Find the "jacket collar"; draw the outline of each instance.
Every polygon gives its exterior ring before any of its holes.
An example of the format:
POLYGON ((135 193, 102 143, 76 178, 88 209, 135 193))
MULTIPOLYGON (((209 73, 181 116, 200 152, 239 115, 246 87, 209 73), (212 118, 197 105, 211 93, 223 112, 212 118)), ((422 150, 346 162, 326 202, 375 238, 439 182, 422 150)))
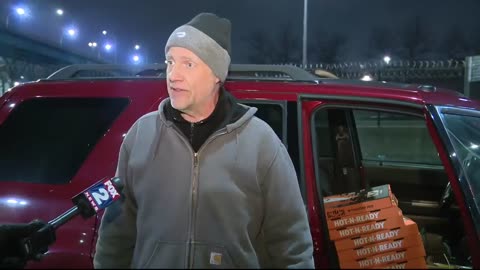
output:
MULTIPOLYGON (((222 127, 226 126, 228 132, 242 125, 255 115, 257 108, 248 106, 243 104, 238 104, 235 98, 225 89, 221 88, 220 96, 214 111, 212 114, 203 121, 209 121, 210 118, 218 115, 223 114, 224 117, 219 118, 223 120, 228 117, 227 122, 223 122, 222 127)), ((178 110, 174 109, 171 105, 170 98, 168 97, 161 101, 158 107, 158 111, 160 119, 163 123, 170 127, 175 121, 185 121, 178 110)))

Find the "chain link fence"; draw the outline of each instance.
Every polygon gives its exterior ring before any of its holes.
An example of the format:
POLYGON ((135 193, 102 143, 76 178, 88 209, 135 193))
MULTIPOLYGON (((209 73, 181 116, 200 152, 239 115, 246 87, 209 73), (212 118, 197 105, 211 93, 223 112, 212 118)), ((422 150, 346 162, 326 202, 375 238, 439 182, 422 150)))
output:
POLYGON ((313 72, 320 69, 333 73, 340 78, 349 79, 361 79, 364 75, 369 75, 374 78, 382 80, 405 81, 420 79, 454 79, 463 78, 464 74, 465 64, 465 60, 450 60, 424 60, 406 61, 398 60, 387 63, 383 61, 355 62, 347 62, 327 64, 318 63, 305 65, 292 63, 291 64, 313 72))
POLYGON ((389 62, 381 61, 349 62, 326 64, 322 63, 314 64, 309 64, 305 66, 301 64, 289 63, 292 65, 306 69, 314 73, 319 70, 323 70, 331 73, 340 78, 347 79, 361 79, 365 76, 370 76, 373 80, 384 81, 410 83, 427 83, 438 86, 450 88, 462 92, 464 82, 465 64, 465 60, 459 60, 452 59, 448 60, 416 60, 408 61, 398 60, 389 62))

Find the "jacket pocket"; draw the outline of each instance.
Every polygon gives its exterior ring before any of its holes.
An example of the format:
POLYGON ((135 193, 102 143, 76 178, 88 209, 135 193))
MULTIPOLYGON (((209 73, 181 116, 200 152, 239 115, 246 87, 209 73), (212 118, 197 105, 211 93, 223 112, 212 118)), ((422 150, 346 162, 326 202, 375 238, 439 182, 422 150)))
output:
POLYGON ((141 263, 141 268, 185 268, 186 266, 185 253, 186 255, 186 244, 184 243, 167 242, 157 241, 153 249, 150 253, 145 255, 145 261, 141 263))
POLYGON ((229 253, 226 247, 220 245, 216 245, 204 243, 195 243, 194 248, 194 268, 214 268, 212 269, 218 268, 222 269, 229 268, 236 268, 229 253))

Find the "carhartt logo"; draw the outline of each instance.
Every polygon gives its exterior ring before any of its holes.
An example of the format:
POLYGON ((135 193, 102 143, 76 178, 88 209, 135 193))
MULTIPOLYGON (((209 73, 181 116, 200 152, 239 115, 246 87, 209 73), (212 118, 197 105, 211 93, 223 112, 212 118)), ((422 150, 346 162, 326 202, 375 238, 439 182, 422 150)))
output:
POLYGON ((182 38, 186 36, 186 32, 182 32, 184 31, 180 32, 177 32, 176 35, 177 37, 182 38))
POLYGON ((221 253, 211 252, 210 257, 210 264, 213 265, 221 265, 222 258, 222 254, 221 253))

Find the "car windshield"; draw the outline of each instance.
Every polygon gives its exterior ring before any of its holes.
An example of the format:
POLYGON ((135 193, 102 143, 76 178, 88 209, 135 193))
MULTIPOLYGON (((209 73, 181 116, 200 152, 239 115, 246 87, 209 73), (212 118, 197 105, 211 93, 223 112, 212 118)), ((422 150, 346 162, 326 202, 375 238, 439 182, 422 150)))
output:
POLYGON ((451 155, 456 155, 460 163, 462 170, 460 177, 466 180, 471 191, 475 202, 475 206, 480 210, 480 115, 476 116, 451 113, 448 112, 443 115, 448 135, 456 152, 451 155))

